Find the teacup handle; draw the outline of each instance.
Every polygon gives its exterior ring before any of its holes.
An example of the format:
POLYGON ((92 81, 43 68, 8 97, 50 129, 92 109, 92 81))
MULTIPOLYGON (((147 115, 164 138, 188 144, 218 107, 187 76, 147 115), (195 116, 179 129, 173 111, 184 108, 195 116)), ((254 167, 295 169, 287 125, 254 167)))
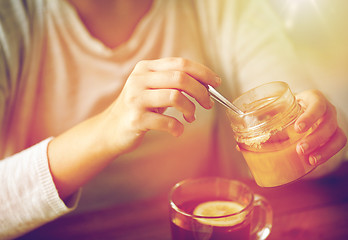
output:
POLYGON ((272 227, 273 211, 271 206, 269 202, 263 197, 255 193, 254 198, 254 210, 252 222, 251 227, 251 236, 253 240, 264 240, 268 237, 271 232, 272 227))

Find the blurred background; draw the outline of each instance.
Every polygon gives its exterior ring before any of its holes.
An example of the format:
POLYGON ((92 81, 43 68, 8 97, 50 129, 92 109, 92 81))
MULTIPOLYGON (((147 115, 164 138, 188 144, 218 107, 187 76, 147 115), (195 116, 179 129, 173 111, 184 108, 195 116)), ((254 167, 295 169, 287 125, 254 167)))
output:
POLYGON ((268 0, 271 6, 277 14, 283 24, 294 44, 296 50, 309 74, 317 85, 319 89, 323 91, 332 102, 348 116, 348 1, 344 0, 268 0))

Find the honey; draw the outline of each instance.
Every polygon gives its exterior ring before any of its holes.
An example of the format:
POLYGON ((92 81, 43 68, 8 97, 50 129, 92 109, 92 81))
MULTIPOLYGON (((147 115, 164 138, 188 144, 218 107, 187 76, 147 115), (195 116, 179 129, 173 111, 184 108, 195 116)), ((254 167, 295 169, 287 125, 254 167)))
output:
POLYGON ((263 187, 272 187, 282 185, 297 180, 315 168, 308 163, 307 156, 301 156, 297 153, 296 148, 297 143, 311 132, 311 130, 301 134, 296 132, 294 128, 294 124, 299 115, 303 112, 301 106, 297 101, 286 83, 282 82, 274 82, 265 84, 251 90, 242 95, 233 102, 244 111, 245 115, 239 115, 229 112, 231 124, 238 145, 257 184, 263 187))

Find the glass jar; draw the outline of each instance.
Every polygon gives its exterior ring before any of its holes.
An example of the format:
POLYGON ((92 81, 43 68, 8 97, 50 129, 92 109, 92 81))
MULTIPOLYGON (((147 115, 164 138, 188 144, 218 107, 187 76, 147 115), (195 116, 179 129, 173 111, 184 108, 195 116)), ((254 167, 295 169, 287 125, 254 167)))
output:
POLYGON ((294 123, 303 111, 287 84, 283 82, 271 82, 255 88, 243 94, 234 101, 234 104, 241 109, 244 113, 243 115, 238 115, 229 110, 228 113, 235 138, 240 149, 257 184, 263 187, 272 187, 282 185, 298 179, 302 177, 315 168, 309 164, 307 156, 301 156, 297 153, 296 148, 297 143, 311 132, 311 129, 304 133, 297 133, 294 128, 294 123))

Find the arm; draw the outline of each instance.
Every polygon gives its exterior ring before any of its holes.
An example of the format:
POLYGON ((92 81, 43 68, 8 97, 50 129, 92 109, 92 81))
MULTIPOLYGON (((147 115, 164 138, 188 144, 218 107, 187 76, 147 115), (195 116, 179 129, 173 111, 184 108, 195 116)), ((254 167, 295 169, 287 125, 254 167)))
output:
POLYGON ((205 86, 200 83, 209 84, 216 87, 221 81, 214 72, 202 65, 191 61, 179 58, 167 58, 158 60, 144 61, 138 63, 128 79, 121 93, 111 106, 98 115, 80 124, 52 140, 48 148, 49 163, 52 175, 60 196, 64 199, 98 173, 113 160, 120 155, 133 150, 140 144, 145 133, 150 130, 164 131, 176 136, 180 136, 184 130, 181 122, 177 119, 163 114, 166 108, 173 107, 182 112, 184 119, 188 122, 194 122, 195 105, 183 92, 192 97, 202 106, 207 109, 212 108, 212 101, 205 86))
POLYGON ((76 203, 76 191, 118 156, 127 152, 131 151, 139 145, 144 135, 150 130, 166 131, 174 136, 180 136, 184 130, 183 125, 179 120, 164 114, 166 108, 173 107, 182 112, 184 119, 188 122, 194 121, 195 105, 187 96, 188 95, 196 99, 199 104, 209 110, 212 106, 212 101, 204 84, 210 84, 215 87, 219 85, 220 79, 216 74, 203 65, 180 58, 170 58, 157 60, 139 62, 129 77, 123 90, 116 100, 103 112, 79 124, 48 142, 47 141, 28 149, 17 155, 11 156, 0 163, 1 182, 10 194, 0 196, 1 202, 8 202, 11 206, 12 211, 8 213, 8 205, 4 205, 0 215, 3 221, 11 215, 11 221, 6 220, 6 224, 1 224, 0 233, 6 236, 17 236, 57 217, 71 210, 68 206, 70 202, 76 203), (26 196, 35 200, 21 206, 26 196), (23 186, 23 182, 29 183, 30 187, 23 186), (66 206, 61 199, 66 202, 66 206), (50 196, 47 200, 46 195, 50 196))
POLYGON ((48 139, 23 151, 5 159, 0 160, 0 187, 1 191, 0 196, 0 239, 13 239, 56 218, 73 210, 76 206, 79 196, 79 192, 73 195, 64 202, 59 197, 57 192, 49 170, 47 158, 47 148, 48 142, 52 139, 48 139))
MULTIPOLYGON (((29 34, 32 21, 31 16, 32 10, 43 6, 35 6, 36 2, 32 1, 26 5, 19 1, 0 1, 0 14, 1 18, 0 25, 0 160, 0 239, 12 239, 62 215, 74 209, 78 201, 79 193, 75 194, 64 202, 60 199, 54 184, 49 170, 47 158, 47 145, 50 139, 46 140, 19 153, 13 154, 23 147, 21 144, 24 138, 7 142, 10 137, 9 129, 13 123, 12 115, 15 107, 14 98, 18 95, 17 90, 18 90, 20 70, 30 45, 29 34), (12 145, 16 142, 17 146, 12 145)), ((16 126, 16 131, 20 131, 22 126, 16 126)))

